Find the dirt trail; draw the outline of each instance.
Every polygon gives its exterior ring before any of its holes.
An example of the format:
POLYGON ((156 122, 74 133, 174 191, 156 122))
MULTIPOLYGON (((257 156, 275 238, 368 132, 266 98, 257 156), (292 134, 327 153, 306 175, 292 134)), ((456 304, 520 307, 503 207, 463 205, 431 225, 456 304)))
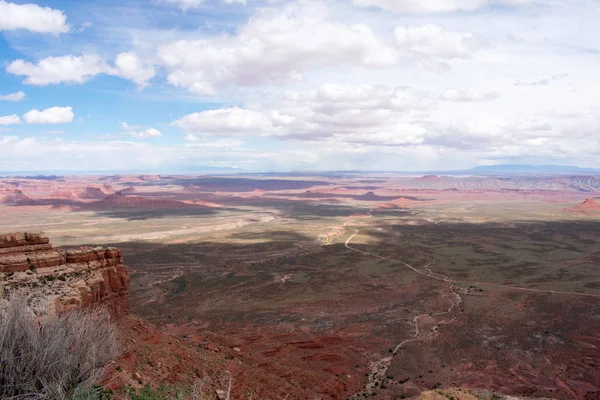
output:
MULTIPOLYGON (((425 313, 414 317, 412 324, 415 330, 413 335, 409 338, 399 343, 393 350, 391 355, 371 363, 368 379, 364 389, 360 392, 352 396, 351 399, 357 399, 373 395, 386 376, 387 371, 397 353, 406 345, 415 341, 427 339, 435 339, 438 333, 438 327, 453 322, 457 317, 456 313, 452 318, 446 320, 442 320, 432 324, 433 328, 428 331, 424 331, 421 327, 420 320, 426 317, 437 317, 449 314, 462 303, 462 299, 455 289, 455 283, 459 282, 446 275, 435 273, 430 269, 431 262, 422 268, 427 272, 422 271, 403 261, 375 254, 355 248, 350 245, 351 241, 360 233, 359 229, 355 229, 355 232, 346 240, 345 245, 347 249, 361 254, 370 256, 381 260, 390 261, 404 266, 418 274, 434 280, 446 282, 451 295, 454 297, 449 308, 446 311, 437 313, 425 313)), ((460 281, 462 283, 491 286, 523 291, 543 293, 573 295, 600 298, 600 295, 595 294, 538 289, 488 283, 460 281)), ((372 218, 372 207, 368 212, 366 216, 360 219, 365 219, 372 218)), ((344 222, 343 227, 347 228, 350 223, 357 221, 357 219, 344 222)))
MULTIPOLYGON (((416 273, 435 280, 446 282, 451 295, 454 298, 446 311, 435 313, 425 313, 414 317, 412 323, 414 327, 414 333, 410 338, 406 339, 395 346, 390 356, 385 357, 371 363, 367 381, 364 390, 353 395, 350 399, 356 399, 374 395, 378 387, 383 381, 387 375, 387 371, 391 364, 394 357, 405 345, 414 341, 426 339, 434 339, 438 333, 437 329, 439 326, 453 322, 457 318, 454 316, 450 319, 436 322, 431 329, 427 331, 422 329, 419 321, 425 317, 433 318, 450 314, 456 308, 461 304, 462 300, 460 296, 455 290, 454 281, 449 277, 441 274, 433 273, 430 268, 431 262, 424 267, 427 271, 426 273, 403 261, 382 256, 364 251, 350 246, 350 242, 355 236, 359 234, 359 230, 355 228, 355 233, 348 238, 345 243, 345 247, 349 250, 383 260, 389 261, 400 264, 410 269, 416 273)), ((370 209, 366 216, 361 219, 372 218, 372 209, 370 209)), ((347 228, 349 223, 354 221, 346 221, 343 226, 347 228)))

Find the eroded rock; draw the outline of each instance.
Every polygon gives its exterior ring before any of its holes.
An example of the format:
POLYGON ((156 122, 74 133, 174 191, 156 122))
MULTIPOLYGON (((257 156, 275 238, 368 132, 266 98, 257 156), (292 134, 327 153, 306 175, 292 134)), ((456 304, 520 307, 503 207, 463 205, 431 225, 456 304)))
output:
POLYGON ((48 237, 38 233, 13 233, 0 236, 0 270, 4 287, 10 291, 41 299, 49 303, 49 307, 57 311, 100 304, 106 306, 116 314, 127 314, 129 303, 129 275, 120 251, 115 248, 83 247, 67 250, 53 248, 48 237))

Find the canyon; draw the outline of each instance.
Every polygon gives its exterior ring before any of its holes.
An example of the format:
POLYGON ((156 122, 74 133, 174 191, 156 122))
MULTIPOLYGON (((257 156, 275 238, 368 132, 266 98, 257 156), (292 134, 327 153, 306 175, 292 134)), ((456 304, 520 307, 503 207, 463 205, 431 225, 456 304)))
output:
POLYGON ((503 398, 499 392, 519 398, 592 399, 600 392, 597 345, 600 317, 596 307, 600 289, 597 200, 600 195, 597 177, 484 177, 408 176, 365 174, 321 174, 294 176, 239 176, 133 175, 0 178, 0 227, 3 232, 22 232, 1 236, 0 267, 4 290, 26 294, 60 312, 79 307, 105 306, 112 310, 124 337, 121 357, 108 366, 103 385, 112 389, 165 384, 190 387, 200 381, 212 398, 232 385, 231 398, 342 399, 366 394, 382 399, 411 398, 503 398), (371 371, 385 360, 385 373, 371 371))

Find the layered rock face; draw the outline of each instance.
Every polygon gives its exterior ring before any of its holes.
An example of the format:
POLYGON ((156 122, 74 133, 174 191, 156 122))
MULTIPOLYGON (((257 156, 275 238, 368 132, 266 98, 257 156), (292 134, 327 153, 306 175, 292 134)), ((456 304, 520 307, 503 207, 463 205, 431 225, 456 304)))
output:
POLYGON ((128 271, 123 261, 121 252, 117 248, 84 247, 68 250, 55 249, 50 243, 49 238, 41 234, 33 233, 17 233, 13 234, 0 235, 0 271, 5 291, 24 294, 29 298, 43 299, 51 310, 57 312, 63 310, 98 305, 104 305, 118 315, 127 313, 129 301, 128 296, 129 280, 128 271))

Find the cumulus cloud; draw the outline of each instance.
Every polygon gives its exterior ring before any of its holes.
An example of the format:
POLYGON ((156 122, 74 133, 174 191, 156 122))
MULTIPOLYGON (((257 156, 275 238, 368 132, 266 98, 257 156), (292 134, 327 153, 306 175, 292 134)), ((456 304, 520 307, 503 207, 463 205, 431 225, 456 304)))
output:
POLYGON ((11 115, 7 116, 0 116, 0 125, 8 125, 19 124, 21 121, 20 117, 17 115, 11 115))
POLYGON ((121 125, 125 131, 121 134, 130 136, 139 139, 145 139, 162 137, 164 135, 160 131, 154 128, 145 129, 141 126, 135 125, 131 125, 126 122, 121 122, 121 125))
POLYGON ((38 33, 42 33, 57 34, 69 32, 69 27, 66 21, 66 16, 62 11, 49 8, 50 7, 41 7, 35 4, 18 4, 6 2, 5 0, 0 0, 0 31, 9 31, 21 29, 27 30, 38 33))
POLYGON ((443 92, 440 96, 440 100, 446 101, 463 103, 472 102, 487 101, 496 99, 500 97, 497 92, 484 92, 474 89, 448 89, 443 92))
POLYGON ((127 52, 125 53, 121 53, 116 57, 115 64, 116 69, 110 72, 113 75, 135 82, 139 88, 145 87, 150 79, 154 77, 156 73, 153 67, 144 63, 134 52, 127 52))
POLYGON ((74 114, 71 107, 53 107, 40 111, 36 110, 32 110, 26 113, 23 117, 24 121, 29 124, 57 124, 68 123, 72 122, 74 118, 74 114))
POLYGON ((107 70, 108 66, 98 55, 90 54, 89 55, 77 56, 70 55, 58 57, 49 57, 41 60, 36 64, 31 63, 20 59, 14 61, 7 66, 6 71, 11 74, 25 76, 24 84, 43 86, 51 84, 68 83, 75 83, 80 84, 85 82, 94 76, 107 70))
POLYGON ((17 92, 5 95, 0 95, 0 101, 8 101, 17 102, 22 101, 25 97, 25 93, 21 91, 20 91, 18 92, 17 92))
MULTIPOLYGON (((358 154, 384 155, 395 151, 415 157, 418 153, 442 157, 434 161, 448 166, 448 160, 443 159, 443 155, 452 152, 456 162, 463 162, 469 157, 496 157, 504 153, 512 155, 537 155, 541 157, 566 157, 566 149, 576 148, 588 155, 587 147, 598 148, 589 132, 599 128, 594 115, 572 120, 529 116, 519 111, 513 115, 489 112, 498 108, 493 104, 486 106, 487 100, 502 100, 497 93, 471 89, 450 89, 439 95, 406 87, 391 88, 373 85, 356 85, 326 84, 314 90, 288 91, 277 107, 253 103, 245 107, 230 107, 189 114, 171 123, 185 131, 185 142, 202 143, 211 138, 233 137, 238 138, 261 137, 265 140, 277 140, 307 145, 319 152, 325 147, 333 149, 348 160, 358 154), (473 114, 457 115, 449 102, 479 103, 468 107, 481 107, 473 114)), ((376 157, 370 162, 377 163, 381 160, 376 157)))
POLYGON ((85 54, 81 56, 69 55, 45 58, 35 63, 27 62, 21 59, 13 61, 6 68, 7 72, 16 75, 25 76, 24 84, 40 86, 63 83, 76 84, 83 84, 95 76, 102 74, 117 76, 134 82, 140 87, 144 87, 155 74, 154 68, 142 61, 134 52, 119 53, 116 58, 114 67, 110 66, 106 61, 96 54, 85 54))
POLYGON ((368 7, 372 6, 396 13, 445 13, 457 11, 474 11, 486 7, 495 5, 504 6, 519 6, 534 3, 535 0, 425 0, 352 0, 353 4, 360 6, 368 7))
MULTIPOLYGON (((181 128, 186 132, 190 133, 216 135, 230 135, 245 134, 258 136, 272 134, 274 127, 270 118, 261 112, 239 108, 240 107, 233 107, 224 109, 212 110, 189 114, 174 122, 173 125, 181 128)), ((193 136, 188 136, 188 140, 193 141, 193 136)))
POLYGON ((320 4, 290 4, 281 9, 266 9, 259 12, 233 36, 227 35, 208 39, 176 41, 160 46, 158 55, 168 70, 168 80, 172 85, 185 88, 202 95, 214 95, 224 86, 231 84, 246 86, 262 84, 291 82, 300 79, 304 71, 317 67, 343 65, 351 65, 369 68, 379 68, 393 65, 397 59, 397 52, 377 37, 369 26, 362 24, 349 25, 329 20, 326 6, 320 4))
POLYGON ((173 122, 173 125, 182 128, 188 135, 188 140, 197 137, 193 135, 236 136, 268 136, 291 139, 306 140, 329 137, 343 137, 345 141, 360 140, 368 137, 394 144, 417 143, 423 140, 417 136, 423 130, 410 124, 411 117, 419 116, 436 107, 437 101, 431 93, 417 91, 407 87, 390 88, 367 85, 350 85, 324 84, 319 89, 310 91, 293 91, 287 92, 283 103, 278 108, 266 107, 245 108, 235 107, 200 112, 187 115, 173 122))
POLYGON ((428 24, 420 26, 400 26, 395 29, 394 33, 396 44, 399 48, 413 54, 430 57, 436 57, 445 59, 464 58, 470 57, 480 46, 480 42, 473 33, 467 32, 462 33, 449 31, 438 25, 428 24))

